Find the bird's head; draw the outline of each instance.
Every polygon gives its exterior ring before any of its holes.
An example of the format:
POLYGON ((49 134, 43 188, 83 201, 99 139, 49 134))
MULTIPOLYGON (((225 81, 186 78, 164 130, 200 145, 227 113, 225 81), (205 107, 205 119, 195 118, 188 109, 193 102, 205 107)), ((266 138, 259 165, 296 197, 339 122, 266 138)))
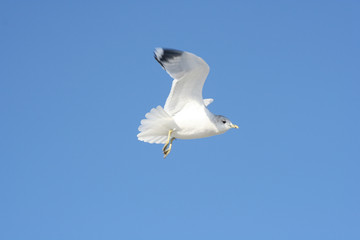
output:
POLYGON ((217 128, 218 128, 220 132, 225 132, 232 128, 239 128, 238 126, 232 123, 229 119, 225 117, 220 115, 216 115, 216 122, 217 128))

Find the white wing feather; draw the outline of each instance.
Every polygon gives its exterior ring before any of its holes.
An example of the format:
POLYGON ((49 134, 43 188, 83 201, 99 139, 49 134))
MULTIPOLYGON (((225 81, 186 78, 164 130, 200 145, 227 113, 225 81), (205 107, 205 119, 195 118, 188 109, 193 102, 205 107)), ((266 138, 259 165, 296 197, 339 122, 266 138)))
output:
MULTIPOLYGON (((202 95, 202 89, 207 76, 209 72, 209 67, 203 59, 191 53, 168 49, 157 48, 155 51, 155 58, 160 63, 170 76, 174 78, 171 90, 163 109, 171 115, 174 115, 182 109, 184 105, 190 102, 196 102, 200 104, 204 104, 204 101, 202 95)), ((210 101, 205 101, 205 106, 212 102, 210 101)))
POLYGON ((214 100, 215 99, 210 98, 202 100, 204 101, 204 104, 206 107, 210 105, 214 100))

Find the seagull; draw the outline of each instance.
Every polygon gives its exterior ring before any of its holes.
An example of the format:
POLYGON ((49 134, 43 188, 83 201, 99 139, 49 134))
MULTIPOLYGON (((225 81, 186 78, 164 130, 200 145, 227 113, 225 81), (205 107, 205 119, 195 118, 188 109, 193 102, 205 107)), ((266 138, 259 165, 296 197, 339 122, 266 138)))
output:
POLYGON ((157 61, 162 67, 173 79, 171 90, 164 107, 158 106, 152 109, 145 115, 145 119, 141 120, 141 124, 138 129, 141 132, 137 135, 138 140, 150 143, 165 144, 162 150, 165 158, 167 157, 171 150, 174 139, 195 139, 208 137, 225 133, 227 131, 232 128, 239 128, 227 118, 221 115, 216 115, 210 112, 207 107, 213 102, 213 99, 203 99, 202 94, 202 89, 210 68, 206 62, 201 58, 189 52, 172 49, 160 48, 156 48, 154 52, 154 56, 157 61))

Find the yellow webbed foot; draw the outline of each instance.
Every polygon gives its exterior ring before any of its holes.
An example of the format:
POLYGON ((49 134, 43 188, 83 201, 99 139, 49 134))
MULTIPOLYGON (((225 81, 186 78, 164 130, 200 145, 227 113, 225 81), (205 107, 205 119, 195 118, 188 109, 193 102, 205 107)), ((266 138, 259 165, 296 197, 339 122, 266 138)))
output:
POLYGON ((174 139, 175 140, 174 136, 173 138, 171 138, 170 144, 168 141, 167 144, 166 143, 163 149, 164 157, 165 159, 170 152, 172 147, 172 143, 174 139), (168 148, 165 147, 169 146, 168 147, 168 148))

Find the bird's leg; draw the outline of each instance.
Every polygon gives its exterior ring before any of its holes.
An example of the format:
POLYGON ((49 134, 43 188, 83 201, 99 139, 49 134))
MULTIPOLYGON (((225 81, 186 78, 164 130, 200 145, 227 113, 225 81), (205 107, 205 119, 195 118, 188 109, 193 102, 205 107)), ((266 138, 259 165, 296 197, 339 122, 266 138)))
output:
POLYGON ((172 143, 174 139, 175 141, 175 137, 172 137, 168 148, 163 151, 164 155, 164 157, 165 159, 170 152, 172 147, 172 143))
POLYGON ((163 150, 163 153, 169 144, 170 138, 171 138, 171 134, 173 131, 171 128, 168 133, 168 138, 162 150, 163 150))
POLYGON ((173 131, 173 129, 170 129, 168 133, 168 138, 162 150, 163 150, 164 155, 164 159, 170 152, 171 148, 173 139, 174 139, 176 138, 171 138, 171 135, 173 131), (170 146, 168 145, 170 144, 170 146), (169 146, 169 149, 168 147, 169 146))

